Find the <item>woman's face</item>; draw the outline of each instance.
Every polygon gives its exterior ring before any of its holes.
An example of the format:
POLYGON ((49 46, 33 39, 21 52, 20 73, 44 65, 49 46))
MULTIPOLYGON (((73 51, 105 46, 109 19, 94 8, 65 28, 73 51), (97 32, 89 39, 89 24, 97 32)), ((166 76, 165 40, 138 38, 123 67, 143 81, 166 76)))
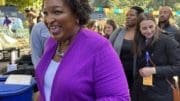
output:
POLYGON ((109 24, 105 24, 104 29, 104 33, 108 35, 110 35, 113 31, 113 26, 112 26, 109 24))
POLYGON ((142 35, 147 39, 149 39, 153 37, 155 33, 156 29, 156 25, 154 21, 152 20, 143 20, 142 22, 141 20, 140 26, 140 30, 142 35))
POLYGON ((77 23, 77 17, 75 17, 75 16, 72 12, 70 8, 62 1, 64 0, 44 0, 44 16, 45 22, 49 30, 52 35, 56 40, 60 40, 70 36, 72 34, 76 33, 76 29, 78 24, 77 23))
POLYGON ((134 27, 135 26, 137 21, 136 22, 137 18, 137 11, 133 9, 131 9, 127 12, 126 17, 126 26, 129 27, 134 27))

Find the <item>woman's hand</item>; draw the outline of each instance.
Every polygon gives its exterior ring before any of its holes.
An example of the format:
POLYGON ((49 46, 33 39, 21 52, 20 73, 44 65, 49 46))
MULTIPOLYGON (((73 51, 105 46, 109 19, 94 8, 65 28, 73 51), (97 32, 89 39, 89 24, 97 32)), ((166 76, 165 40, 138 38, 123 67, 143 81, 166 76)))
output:
POLYGON ((147 77, 153 75, 151 74, 156 74, 156 70, 155 67, 144 67, 140 69, 139 72, 142 77, 147 77))

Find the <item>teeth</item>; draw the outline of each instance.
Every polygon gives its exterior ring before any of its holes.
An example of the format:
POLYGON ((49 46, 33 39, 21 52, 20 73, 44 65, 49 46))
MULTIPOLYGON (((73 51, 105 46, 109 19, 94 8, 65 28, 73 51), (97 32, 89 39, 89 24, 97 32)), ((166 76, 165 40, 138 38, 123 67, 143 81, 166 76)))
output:
POLYGON ((51 26, 49 27, 50 31, 51 32, 53 33, 51 34, 58 34, 60 32, 60 28, 57 26, 51 26))
POLYGON ((49 28, 53 29, 57 28, 57 26, 52 26, 49 28))
POLYGON ((50 28, 54 28, 56 27, 52 27, 50 28))

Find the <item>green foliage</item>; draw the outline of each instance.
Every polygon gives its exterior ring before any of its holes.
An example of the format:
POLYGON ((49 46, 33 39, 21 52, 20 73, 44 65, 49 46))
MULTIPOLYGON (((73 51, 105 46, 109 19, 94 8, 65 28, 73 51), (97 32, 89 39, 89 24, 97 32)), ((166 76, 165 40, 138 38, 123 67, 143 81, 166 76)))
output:
POLYGON ((92 3, 94 7, 110 7, 110 1, 108 0, 94 0, 94 2, 92 3))
POLYGON ((118 25, 122 25, 124 23, 125 17, 125 13, 128 9, 129 8, 132 6, 139 6, 143 8, 148 11, 157 10, 162 6, 165 5, 169 6, 173 8, 173 10, 178 10, 180 7, 180 3, 177 2, 180 0, 90 0, 92 3, 93 1, 92 6, 94 7, 98 7, 119 8, 123 9, 125 12, 121 14, 114 14, 114 12, 111 12, 107 13, 107 17, 116 20, 114 21, 118 23, 118 25))
POLYGON ((115 14, 114 12, 109 12, 107 13, 107 17, 111 19, 114 19, 117 24, 120 25, 120 26, 124 24, 125 18, 125 13, 128 9, 129 7, 134 5, 143 6, 145 7, 151 0, 94 0, 93 4, 92 2, 94 8, 95 7, 104 7, 104 6, 101 5, 107 5, 105 6, 107 9, 107 7, 110 8, 119 8, 123 9, 124 12, 119 14, 115 14), (104 3, 101 2, 104 1, 104 3))
POLYGON ((152 8, 156 10, 158 10, 160 7, 165 5, 168 6, 172 7, 175 11, 176 10, 179 9, 176 7, 178 7, 177 3, 178 4, 176 0, 151 0, 151 2, 149 2, 149 4, 147 6, 152 8))
POLYGON ((38 11, 40 9, 42 4, 42 0, 6 0, 6 5, 14 5, 19 8, 17 9, 20 11, 24 11, 25 8, 32 7, 37 9, 38 11))
POLYGON ((175 18, 176 23, 180 28, 180 16, 179 16, 175 18))
POLYGON ((122 26, 124 24, 125 18, 125 14, 115 14, 112 12, 110 13, 109 14, 108 12, 107 17, 114 20, 118 26, 122 26))

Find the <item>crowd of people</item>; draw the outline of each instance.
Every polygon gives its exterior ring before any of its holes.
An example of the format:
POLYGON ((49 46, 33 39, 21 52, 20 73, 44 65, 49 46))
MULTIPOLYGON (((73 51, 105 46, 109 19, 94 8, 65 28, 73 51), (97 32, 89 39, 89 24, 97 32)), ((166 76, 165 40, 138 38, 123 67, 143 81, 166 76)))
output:
POLYGON ((159 15, 158 22, 156 22, 155 18, 152 14, 144 12, 143 8, 136 6, 131 6, 127 12, 124 27, 118 27, 113 19, 107 19, 103 26, 98 25, 98 21, 94 20, 90 20, 90 15, 92 11, 87 0, 74 0, 74 3, 70 0, 43 0, 43 19, 32 28, 31 33, 31 37, 32 59, 36 72, 36 78, 39 91, 39 95, 40 101, 120 101, 173 101, 173 95, 171 86, 169 82, 173 83, 174 81, 173 76, 180 76, 180 46, 179 42, 180 38, 180 29, 171 23, 169 19, 173 16, 171 7, 164 6, 159 9, 159 15))

